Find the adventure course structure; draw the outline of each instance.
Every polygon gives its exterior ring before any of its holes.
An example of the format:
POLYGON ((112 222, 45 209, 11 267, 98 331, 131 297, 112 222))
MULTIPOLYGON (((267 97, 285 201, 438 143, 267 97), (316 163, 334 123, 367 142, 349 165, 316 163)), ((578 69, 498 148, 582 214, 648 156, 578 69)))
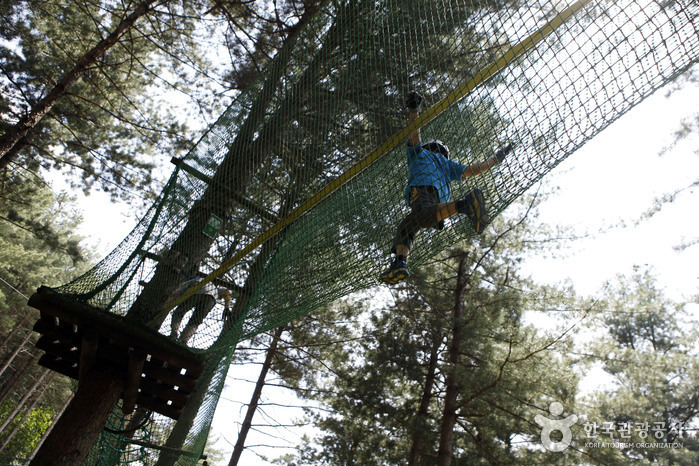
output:
MULTIPOLYGON (((403 193, 407 174, 405 140, 418 127, 424 140, 439 138, 451 147, 452 159, 464 164, 484 161, 505 141, 515 148, 502 164, 455 187, 454 199, 477 187, 482 190, 492 219, 559 163, 649 95, 690 67, 699 57, 699 4, 694 0, 618 0, 542 2, 444 0, 329 0, 288 39, 257 82, 240 95, 185 156, 173 158, 174 170, 162 192, 132 232, 92 270, 60 288, 40 288, 29 302, 42 313, 34 329, 42 335, 36 345, 46 352, 39 363, 79 381, 76 395, 35 457, 34 464, 195 464, 202 451, 237 342, 277 327, 345 295, 377 285, 379 273, 386 267, 396 226, 407 210, 403 193), (174 309, 207 286, 230 292, 230 307, 226 314, 220 300, 186 339, 170 329, 174 309), (411 89, 425 96, 426 110, 409 124, 404 102, 411 89), (182 293, 176 293, 190 276, 205 277, 182 293)), ((460 240, 476 234, 467 219, 453 217, 443 232, 424 231, 418 238, 411 259, 411 268, 460 240)))

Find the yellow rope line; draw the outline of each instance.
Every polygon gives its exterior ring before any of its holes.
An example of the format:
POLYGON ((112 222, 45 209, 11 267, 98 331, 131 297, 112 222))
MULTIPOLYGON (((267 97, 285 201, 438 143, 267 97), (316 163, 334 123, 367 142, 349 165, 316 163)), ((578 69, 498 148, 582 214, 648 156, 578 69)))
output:
POLYGON ((416 130, 426 125, 449 108, 453 104, 465 96, 542 40, 585 6, 593 0, 579 0, 510 49, 494 62, 480 71, 471 79, 457 88, 440 101, 421 114, 409 124, 334 180, 263 233, 235 255, 225 261, 215 270, 189 289, 160 312, 152 321, 163 316, 207 284, 224 273, 251 252, 265 243, 337 190, 392 149, 416 130))

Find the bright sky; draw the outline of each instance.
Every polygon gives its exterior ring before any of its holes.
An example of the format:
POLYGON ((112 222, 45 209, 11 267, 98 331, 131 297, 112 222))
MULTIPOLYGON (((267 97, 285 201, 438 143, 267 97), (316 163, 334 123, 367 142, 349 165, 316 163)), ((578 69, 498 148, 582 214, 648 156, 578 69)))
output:
MULTIPOLYGON (((560 187, 560 191, 541 207, 541 223, 570 225, 579 233, 593 233, 623 221, 629 226, 575 241, 570 249, 554 257, 533 258, 524 264, 524 270, 540 282, 555 283, 569 278, 580 294, 594 294, 618 273, 630 275, 634 265, 651 266, 669 296, 680 301, 691 301, 699 290, 699 244, 678 252, 672 248, 698 238, 697 191, 687 191, 651 219, 634 226, 634 221, 652 206, 655 198, 693 183, 699 173, 699 135, 695 133, 661 157, 660 152, 673 141, 673 132, 679 128, 682 120, 693 116, 699 101, 699 85, 694 84, 666 98, 663 89, 639 105, 569 158, 546 177, 546 182, 560 187)), ((104 195, 94 194, 81 200, 85 218, 81 231, 105 255, 127 235, 136 222, 125 207, 110 204, 104 195)), ((237 382, 225 391, 214 420, 213 435, 221 435, 234 444, 245 411, 242 403, 248 402, 254 383, 237 382)), ((265 422, 265 417, 287 423, 302 412, 267 405, 256 417, 255 422, 265 422)), ((247 444, 278 444, 280 440, 265 433, 251 432, 247 444)), ((289 394, 267 389, 264 400, 282 404, 293 401, 289 394)), ((253 465, 270 464, 246 449, 240 464, 253 465)), ((260 448, 256 450, 272 459, 283 453, 280 449, 260 448)), ((292 430, 271 433, 285 436, 292 445, 298 441, 292 430)), ((249 374, 243 375, 253 381, 260 366, 251 366, 249 374)), ((233 447, 222 440, 218 446, 231 452, 233 447)), ((699 306, 695 304, 689 307, 696 317, 699 306)))
POLYGON ((576 241, 569 254, 556 258, 531 259, 526 265, 529 272, 540 281, 553 282, 569 276, 579 293, 595 293, 606 280, 613 279, 616 273, 631 274, 633 265, 650 266, 656 270, 660 283, 674 299, 688 298, 699 291, 699 244, 679 252, 673 248, 699 237, 698 198, 696 190, 686 191, 654 217, 637 225, 633 223, 652 207, 654 199, 697 181, 699 173, 699 134, 694 134, 663 155, 658 154, 674 140, 673 132, 680 128, 681 121, 697 112, 699 99, 699 85, 692 85, 667 97, 663 90, 657 92, 596 137, 547 176, 547 182, 560 186, 561 190, 541 207, 541 222, 574 226, 576 231, 593 233, 624 221, 628 226, 576 241))

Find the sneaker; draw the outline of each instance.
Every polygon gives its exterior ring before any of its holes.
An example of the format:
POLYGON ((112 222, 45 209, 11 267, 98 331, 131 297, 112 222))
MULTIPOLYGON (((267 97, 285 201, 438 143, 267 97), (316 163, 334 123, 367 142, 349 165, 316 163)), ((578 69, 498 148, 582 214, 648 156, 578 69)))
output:
POLYGON ((464 207, 458 210, 461 213, 467 215, 471 224, 475 231, 479 234, 483 232, 489 219, 489 218, 485 210, 485 199, 481 189, 475 188, 467 194, 463 201, 464 207))
POLYGON ((398 261, 396 258, 391 264, 389 268, 380 275, 379 278, 382 282, 393 285, 403 280, 409 276, 409 273, 407 269, 407 263, 404 261, 398 261))

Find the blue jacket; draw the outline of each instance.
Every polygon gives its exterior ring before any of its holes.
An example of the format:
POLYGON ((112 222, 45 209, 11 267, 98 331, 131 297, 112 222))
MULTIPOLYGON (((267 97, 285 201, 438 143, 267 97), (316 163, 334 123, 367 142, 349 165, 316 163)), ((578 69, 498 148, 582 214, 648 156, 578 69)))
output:
POLYGON ((418 145, 411 147, 407 146, 407 160, 409 172, 409 177, 405 192, 406 202, 409 203, 410 195, 410 188, 414 186, 433 186, 438 190, 440 202, 448 202, 451 196, 450 181, 460 180, 462 174, 466 167, 466 165, 459 164, 438 153, 434 153, 422 148, 421 141, 418 145))

